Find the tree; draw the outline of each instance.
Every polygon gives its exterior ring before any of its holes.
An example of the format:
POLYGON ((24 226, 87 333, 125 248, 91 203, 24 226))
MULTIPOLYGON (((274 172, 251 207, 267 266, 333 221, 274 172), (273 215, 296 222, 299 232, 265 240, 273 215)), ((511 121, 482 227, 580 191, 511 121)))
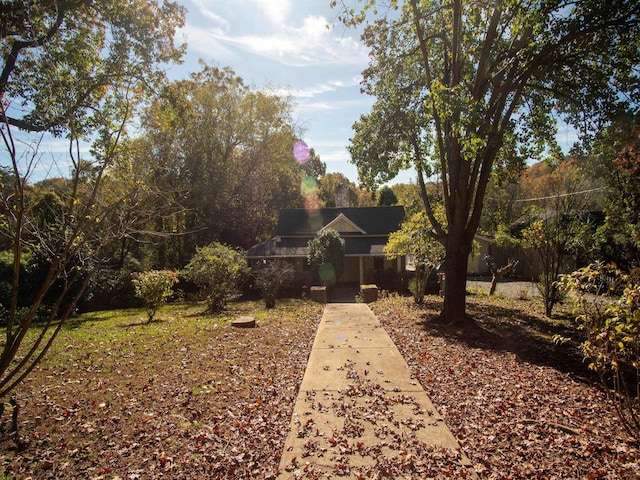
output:
POLYGON ((146 0, 116 0, 108 2, 96 2, 88 0, 47 1, 35 2, 20 0, 2 3, 2 66, 0 70, 0 96, 6 104, 4 123, 31 132, 48 132, 58 135, 67 134, 74 118, 75 134, 92 134, 92 127, 99 128, 101 113, 92 108, 103 102, 111 87, 143 78, 149 86, 163 80, 164 73, 157 63, 177 61, 184 51, 185 46, 174 47, 174 31, 183 25, 185 9, 174 2, 158 2, 146 0))
POLYGON ((383 186, 378 192, 378 206, 382 206, 385 205, 389 206, 397 204, 398 200, 395 194, 391 188, 387 186, 383 186))
POLYGON ((521 200, 536 196, 529 194, 523 194, 522 180, 523 170, 523 158, 508 149, 503 147, 498 157, 488 184, 481 220, 479 226, 479 231, 492 234, 503 228, 513 225, 523 214, 527 204, 521 200))
POLYGON ((347 193, 350 207, 356 205, 358 198, 357 190, 354 184, 342 173, 332 172, 321 177, 319 182, 318 197, 323 202, 325 207, 336 207, 337 203, 336 198, 336 194, 338 187, 342 186, 348 190, 347 193))
POLYGON ((538 289, 544 301, 545 315, 551 316, 553 308, 561 299, 561 294, 557 283, 561 274, 571 270, 572 265, 570 261, 569 253, 565 247, 569 240, 569 229, 564 225, 562 215, 553 212, 549 217, 536 221, 523 231, 522 246, 534 250, 540 262, 542 272, 539 280, 538 289))
POLYGON ((492 279, 489 292, 490 296, 494 294, 497 288, 497 284, 501 278, 515 268, 520 261, 516 259, 510 259, 507 264, 500 267, 495 263, 490 255, 485 255, 485 261, 487 266, 492 274, 492 279))
POLYGON ((310 177, 318 182, 326 173, 326 163, 322 162, 319 155, 315 151, 312 147, 309 152, 309 156, 306 162, 300 165, 306 176, 310 177))
POLYGON ((356 190, 356 198, 355 202, 353 206, 362 207, 370 207, 376 205, 375 198, 374 194, 359 186, 356 190))
POLYGON ((412 260, 415 266, 415 287, 413 292, 415 304, 423 304, 429 276, 433 269, 439 267, 445 256, 444 246, 433 235, 432 228, 424 212, 418 212, 403 222, 401 229, 390 234, 388 241, 384 248, 385 255, 390 259, 405 256, 412 260))
MULTIPOLYGON (((190 79, 175 82, 165 87, 159 99, 146 110, 143 116, 144 134, 141 139, 145 146, 148 163, 157 165, 155 171, 170 186, 187 209, 175 219, 179 231, 187 236, 182 241, 180 258, 188 258, 197 246, 217 241, 246 248, 271 237, 277 221, 279 208, 301 205, 300 185, 305 173, 295 158, 292 150, 297 134, 291 115, 292 105, 290 99, 251 89, 230 67, 221 69, 203 65, 202 70, 193 74, 190 79)), ((172 229, 177 226, 172 221, 165 228, 172 229)), ((313 165, 319 169, 314 156, 313 165)))
POLYGON ((640 265, 640 127, 634 121, 632 130, 626 134, 622 144, 617 145, 617 149, 602 156, 608 168, 604 176, 607 187, 605 208, 606 216, 605 224, 599 233, 604 237, 601 242, 607 250, 606 254, 621 264, 631 267, 640 265))
POLYGON ((121 142, 137 105, 164 80, 161 64, 178 61, 183 49, 173 46, 174 32, 183 23, 184 9, 168 1, 160 5, 152 0, 117 0, 112 2, 72 1, 3 2, 0 12, 2 24, 0 82, 0 133, 10 162, 11 178, 0 192, 0 236, 11 252, 12 269, 10 298, 5 308, 4 340, 0 357, 0 399, 12 392, 44 356, 84 292, 93 274, 104 266, 112 254, 114 246, 126 233, 126 224, 108 222, 109 213, 120 199, 103 197, 103 181, 120 157, 121 142), (38 149, 42 137, 36 136, 23 155, 16 148, 15 128, 65 137, 69 143, 70 178, 64 180, 63 194, 45 196, 35 203, 27 180, 42 159, 38 149), (30 286, 32 299, 26 308, 21 308, 23 251, 37 257, 45 269, 39 282, 30 286), (79 146, 82 141, 93 142, 91 158, 81 156, 79 146), (27 336, 37 320, 38 333, 27 336))
POLYGON ((523 158, 534 158, 547 151, 560 152, 555 139, 557 117, 562 117, 587 137, 614 113, 626 99, 638 98, 637 69, 639 54, 640 5, 636 2, 595 0, 535 2, 409 0, 391 3, 392 8, 387 14, 371 0, 358 12, 341 1, 340 20, 353 26, 376 16, 365 28, 363 38, 370 50, 371 65, 364 71, 363 91, 377 98, 372 111, 356 122, 351 154, 365 185, 387 181, 411 163, 417 171, 419 184, 436 168, 441 177, 447 229, 435 218, 428 197, 423 194, 424 210, 447 250, 445 296, 442 317, 448 321, 464 322, 467 259, 480 221, 486 191, 496 159, 504 147, 509 148, 523 158))
POLYGON ((152 321, 159 308, 173 295, 173 287, 178 281, 178 277, 174 271, 166 271, 150 270, 152 271, 141 272, 135 275, 132 281, 135 289, 136 296, 144 302, 148 318, 148 322, 152 321))
POLYGON ((534 251, 541 271, 538 287, 544 301, 546 314, 550 316, 553 308, 561 299, 561 293, 558 287, 558 281, 561 274, 568 273, 575 268, 579 257, 583 256, 589 240, 592 244, 596 227, 591 219, 598 191, 592 188, 592 179, 581 170, 575 158, 569 158, 559 164, 542 163, 530 167, 526 172, 521 182, 523 190, 529 197, 527 213, 530 223, 523 228, 521 245, 534 251))
POLYGON ((322 285, 331 287, 335 285, 344 268, 344 241, 340 236, 338 232, 329 228, 321 230, 316 237, 308 242, 308 260, 311 267, 314 280, 322 285))
POLYGON ((408 184, 395 184, 391 187, 397 199, 397 204, 404 206, 407 217, 413 216, 413 214, 423 211, 423 205, 419 186, 413 182, 408 184))
POLYGON ((262 265, 256 268, 253 273, 255 280, 255 284, 262 293, 266 308, 270 309, 275 307, 278 293, 281 288, 291 284, 294 278, 294 269, 292 265, 284 260, 267 261, 262 265))
POLYGON ((199 286, 205 292, 209 312, 219 312, 226 307, 228 296, 238 289, 239 285, 249 272, 244 257, 240 251, 220 243, 215 242, 202 248, 198 248, 191 260, 186 266, 182 273, 185 278, 199 286))

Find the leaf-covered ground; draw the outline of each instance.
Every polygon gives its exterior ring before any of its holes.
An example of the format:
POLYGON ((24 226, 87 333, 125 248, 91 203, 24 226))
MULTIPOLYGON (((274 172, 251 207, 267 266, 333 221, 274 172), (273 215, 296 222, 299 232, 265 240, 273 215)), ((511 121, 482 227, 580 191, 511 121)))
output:
POLYGON ((469 457, 480 479, 640 479, 640 454, 637 446, 619 425, 605 394, 591 377, 577 349, 570 344, 556 345, 553 341, 553 334, 572 335, 570 320, 549 320, 537 311, 535 302, 472 295, 468 303, 468 312, 478 321, 478 328, 458 330, 439 324, 436 319, 441 307, 441 298, 430 296, 423 307, 416 306, 411 299, 392 298, 376 303, 373 308, 424 388, 469 457))
POLYGON ((15 451, 12 443, 5 438, 0 448, 0 478, 61 479, 65 478, 144 479, 158 478, 209 479, 272 478, 277 472, 279 457, 289 430, 292 411, 321 312, 321 305, 291 301, 278 303, 277 308, 267 313, 259 303, 234 304, 224 316, 214 317, 204 315, 202 306, 165 308, 158 314, 159 320, 147 325, 141 312, 123 312, 86 316, 62 333, 50 355, 19 392, 21 425, 19 433, 27 444, 23 451, 15 451), (228 322, 239 315, 256 315, 259 327, 252 329, 233 329, 228 322))
MULTIPOLYGON (((223 316, 206 316, 201 305, 165 307, 156 322, 146 325, 141 311, 112 312, 87 315, 67 327, 46 359, 20 390, 20 434, 27 446, 19 452, 6 437, 0 445, 0 478, 41 479, 85 478, 96 479, 149 479, 164 478, 269 479, 275 476, 284 442, 289 430, 292 409, 321 313, 321 305, 287 300, 268 313, 255 302, 233 304, 223 316), (233 329, 228 322, 239 315, 255 315, 259 326, 254 329, 233 329)), ((440 309, 440 298, 429 297, 426 306, 416 307, 410 298, 388 298, 371 305, 474 465, 480 479, 639 479, 639 447, 621 430, 602 390, 592 381, 576 348, 552 343, 552 334, 572 335, 571 321, 549 320, 539 313, 538 302, 470 295, 468 309, 481 328, 456 332, 432 321, 440 309)))

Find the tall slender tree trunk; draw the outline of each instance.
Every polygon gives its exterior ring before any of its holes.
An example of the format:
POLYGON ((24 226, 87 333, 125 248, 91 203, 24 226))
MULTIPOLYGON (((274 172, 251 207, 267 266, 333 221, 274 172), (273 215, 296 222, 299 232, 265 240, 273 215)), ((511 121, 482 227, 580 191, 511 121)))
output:
POLYGON ((460 239, 450 235, 448 239, 447 257, 445 267, 445 277, 444 304, 440 319, 451 324, 460 325, 469 323, 470 319, 466 316, 466 278, 468 259, 470 248, 463 239, 460 239))

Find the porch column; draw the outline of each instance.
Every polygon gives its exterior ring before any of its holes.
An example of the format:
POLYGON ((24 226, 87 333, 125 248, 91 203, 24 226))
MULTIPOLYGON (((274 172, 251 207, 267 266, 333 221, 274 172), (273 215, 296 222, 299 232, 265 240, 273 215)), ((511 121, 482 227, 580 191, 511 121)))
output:
POLYGON ((361 256, 359 256, 359 285, 363 285, 364 283, 364 266, 363 257, 361 256))
POLYGON ((397 256, 396 259, 396 263, 397 273, 400 273, 402 270, 402 258, 401 256, 397 256))

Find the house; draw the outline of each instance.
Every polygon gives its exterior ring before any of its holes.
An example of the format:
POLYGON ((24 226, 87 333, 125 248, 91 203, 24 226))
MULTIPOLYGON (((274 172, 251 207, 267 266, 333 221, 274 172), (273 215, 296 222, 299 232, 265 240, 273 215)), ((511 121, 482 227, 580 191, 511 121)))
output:
POLYGON ((467 275, 485 275, 490 274, 485 258, 488 255, 493 255, 493 251, 495 248, 495 241, 492 237, 476 234, 474 237, 474 247, 469 255, 467 267, 467 275))
POLYGON ((379 206, 377 207, 343 207, 310 209, 300 208, 280 209, 275 237, 268 241, 254 246, 249 249, 247 256, 250 266, 265 260, 278 258, 290 260, 294 266, 296 285, 312 285, 311 270, 307 258, 308 242, 324 229, 332 229, 337 231, 345 243, 345 257, 344 270, 337 283, 351 285, 376 283, 384 272, 402 272, 405 266, 405 258, 387 260, 383 252, 383 248, 387 242, 389 234, 399 229, 405 215, 404 206, 379 206))

